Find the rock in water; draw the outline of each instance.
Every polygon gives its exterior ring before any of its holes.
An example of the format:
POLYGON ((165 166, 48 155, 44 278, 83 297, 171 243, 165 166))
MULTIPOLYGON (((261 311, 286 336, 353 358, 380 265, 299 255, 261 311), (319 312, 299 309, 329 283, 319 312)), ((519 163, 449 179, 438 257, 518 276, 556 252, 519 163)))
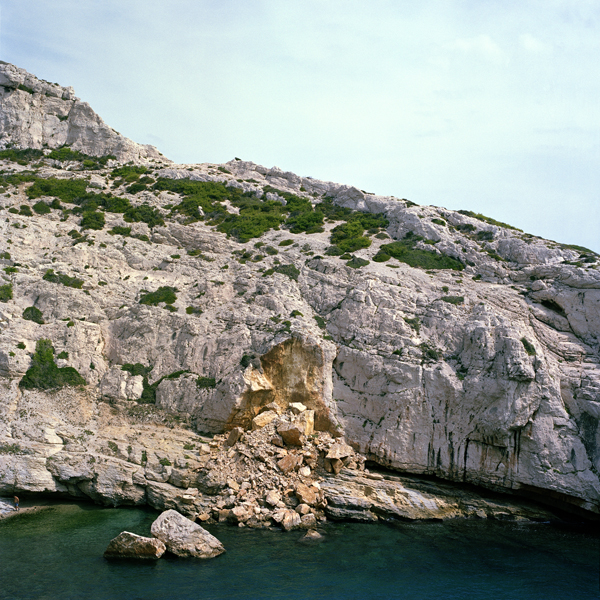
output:
POLYGON ((124 558, 147 559, 159 559, 164 554, 166 547, 164 543, 159 539, 140 536, 130 532, 124 531, 110 542, 104 554, 104 558, 124 558))
POLYGON ((193 522, 174 510, 167 510, 160 515, 151 526, 151 534, 166 544, 167 549, 176 555, 185 557, 210 558, 215 557, 226 551, 220 541, 200 526, 193 522))

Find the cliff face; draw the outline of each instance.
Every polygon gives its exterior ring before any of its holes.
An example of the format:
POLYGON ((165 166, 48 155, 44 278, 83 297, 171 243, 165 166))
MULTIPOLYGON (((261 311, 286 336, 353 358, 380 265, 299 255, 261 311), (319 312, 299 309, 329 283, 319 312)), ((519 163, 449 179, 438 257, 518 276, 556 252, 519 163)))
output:
POLYGON ((67 145, 74 150, 93 156, 113 155, 123 162, 162 158, 160 154, 153 146, 136 144, 105 124, 89 105, 76 97, 72 87, 62 87, 57 84, 43 81, 11 64, 0 62, 0 147, 32 148, 36 149, 47 148, 54 149, 67 145))
POLYGON ((268 405, 283 410, 298 401, 314 412, 315 429, 345 439, 374 462, 408 473, 432 474, 448 480, 536 494, 542 499, 600 514, 600 271, 596 253, 544 240, 482 217, 365 193, 352 187, 319 181, 237 160, 221 165, 171 165, 112 131, 67 89, 23 76, 32 93, 11 87, 24 72, 2 64, 5 85, 0 118, 4 143, 33 148, 67 145, 91 155, 112 154, 146 160, 144 170, 94 169, 40 158, 35 175, 23 176, 28 167, 6 160, 1 231, 5 283, 13 292, 0 307, 0 448, 0 494, 21 490, 63 490, 108 502, 156 502, 156 485, 194 485, 193 468, 211 463, 205 452, 186 453, 183 446, 201 443, 190 430, 215 434, 235 427, 250 428, 254 417, 268 405), (57 367, 75 367, 88 385, 47 390, 19 388, 40 339, 52 340, 57 367), (77 197, 39 181, 85 181, 77 197), (188 465, 188 476, 163 474, 164 463, 188 465), (43 325, 23 317, 30 306, 41 311, 43 325), (40 213, 20 207, 61 200, 40 213))

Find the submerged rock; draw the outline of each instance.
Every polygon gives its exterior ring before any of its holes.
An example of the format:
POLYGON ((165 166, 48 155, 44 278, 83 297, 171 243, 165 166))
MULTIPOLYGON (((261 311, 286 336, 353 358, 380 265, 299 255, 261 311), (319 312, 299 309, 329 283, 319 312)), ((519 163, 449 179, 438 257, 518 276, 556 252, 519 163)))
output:
POLYGON ((162 513, 153 523, 151 527, 152 535, 162 541, 170 552, 183 557, 212 558, 224 553, 225 549, 219 540, 201 527, 174 510, 169 510, 162 513))
POLYGON ((112 540, 104 553, 104 558, 124 558, 147 559, 159 559, 164 554, 166 547, 164 543, 159 539, 140 536, 130 532, 124 531, 112 540))

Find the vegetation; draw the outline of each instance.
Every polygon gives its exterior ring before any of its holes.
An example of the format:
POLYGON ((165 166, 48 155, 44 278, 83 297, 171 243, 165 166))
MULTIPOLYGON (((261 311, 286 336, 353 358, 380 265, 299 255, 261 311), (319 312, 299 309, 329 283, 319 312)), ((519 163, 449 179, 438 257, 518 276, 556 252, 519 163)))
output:
POLYGON ((369 264, 370 261, 368 260, 357 257, 352 257, 347 263, 346 261, 346 265, 352 268, 360 268, 369 264))
POLYGON ((144 222, 151 228, 164 225, 164 220, 159 210, 154 208, 147 204, 143 204, 135 207, 132 206, 127 209, 124 214, 124 220, 127 222, 144 222))
POLYGON ((85 379, 72 367, 57 368, 54 358, 54 349, 50 340, 46 339, 39 339, 36 344, 36 350, 32 359, 32 364, 18 385, 24 389, 39 389, 43 390, 58 389, 68 386, 79 386, 86 385, 85 379))
POLYGON ((445 302, 456 305, 465 303, 464 302, 464 297, 462 296, 444 296, 440 299, 445 302))
POLYGON ((404 321, 415 330, 417 334, 419 334, 420 330, 421 323, 418 317, 410 318, 404 317, 404 321))
POLYGON ((435 361, 440 359, 441 357, 439 350, 438 350, 427 342, 422 342, 419 347, 421 349, 422 355, 424 360, 435 361))
POLYGON ((432 222, 439 225, 444 226, 446 226, 446 221, 443 220, 439 218, 432 218, 432 222))
POLYGON ((449 256, 418 248, 415 248, 416 243, 424 238, 409 231, 403 240, 382 245, 378 253, 372 260, 379 262, 385 260, 385 254, 407 264, 412 267, 426 269, 450 269, 459 271, 464 269, 464 265, 458 260, 449 256))
POLYGON ((163 302, 168 305, 172 304, 177 300, 176 293, 177 289, 169 286, 161 286, 155 292, 142 294, 139 303, 142 304, 156 306, 160 303, 163 302))
POLYGON ((42 280, 48 281, 54 283, 59 283, 67 287, 73 287, 71 288, 81 289, 84 281, 78 278, 59 273, 55 273, 53 269, 48 269, 44 275, 42 280))
POLYGON ((43 313, 36 307, 32 306, 25 308, 22 315, 25 320, 32 321, 40 325, 45 323, 43 317, 43 313))
POLYGON ((521 340, 527 354, 531 356, 532 356, 536 355, 536 351, 534 346, 524 337, 521 340))
POLYGON ((105 223, 105 217, 103 213, 95 211, 88 211, 84 213, 80 225, 82 229, 103 230, 105 223))
POLYGON ((46 203, 42 201, 38 201, 38 202, 34 204, 33 209, 37 214, 42 215, 47 214, 51 212, 51 207, 46 203))
POLYGON ((0 285, 0 302, 4 302, 5 303, 12 299, 13 297, 13 291, 12 284, 3 284, 5 285, 0 285))
POLYGON ((37 160, 43 157, 43 150, 27 149, 8 149, 0 151, 0 159, 13 161, 21 165, 25 165, 35 160, 37 160))
POLYGON ((497 221, 494 219, 485 216, 479 213, 475 213, 471 211, 465 210, 458 210, 459 213, 479 220, 487 223, 493 225, 506 228, 513 230, 522 232, 522 230, 505 223, 497 221))
POLYGON ((108 155, 100 157, 87 155, 79 151, 75 151, 67 146, 63 146, 62 148, 53 150, 48 156, 48 158, 63 162, 71 162, 76 161, 82 163, 82 168, 89 170, 95 170, 104 168, 110 159, 116 160, 116 157, 112 155, 108 155))
POLYGON ((198 377, 197 381, 196 379, 196 384, 199 389, 211 389, 216 387, 216 382, 215 378, 203 377, 198 377))
POLYGON ((300 272, 295 265, 291 264, 287 264, 285 265, 277 265, 267 270, 263 273, 263 277, 271 275, 276 272, 287 276, 297 282, 300 272))
POLYGON ((326 329, 326 323, 325 319, 318 315, 314 315, 314 318, 319 328, 324 329, 326 329))
POLYGON ((72 203, 77 199, 86 195, 87 180, 83 179, 65 179, 49 178, 47 179, 36 179, 33 184, 26 191, 27 196, 31 199, 35 199, 44 196, 50 196, 58 198, 62 201, 72 203))

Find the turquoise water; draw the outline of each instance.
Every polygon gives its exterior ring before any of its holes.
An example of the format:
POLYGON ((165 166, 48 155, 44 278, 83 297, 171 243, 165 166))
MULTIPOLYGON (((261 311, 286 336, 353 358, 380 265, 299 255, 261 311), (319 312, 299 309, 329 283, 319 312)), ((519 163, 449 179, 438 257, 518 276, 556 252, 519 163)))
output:
POLYGON ((297 543, 302 532, 286 533, 218 526, 209 528, 224 544, 228 553, 209 561, 168 557, 152 563, 106 561, 101 555, 111 539, 124 529, 146 535, 157 513, 136 509, 103 509, 87 505, 64 505, 0 522, 0 599, 68 600, 73 599, 181 600, 324 599, 340 600, 401 599, 495 599, 572 599, 583 600, 599 598, 599 535, 541 524, 521 524, 486 521, 457 521, 442 523, 404 523, 393 525, 336 524, 325 529, 325 542, 309 545, 297 543))

